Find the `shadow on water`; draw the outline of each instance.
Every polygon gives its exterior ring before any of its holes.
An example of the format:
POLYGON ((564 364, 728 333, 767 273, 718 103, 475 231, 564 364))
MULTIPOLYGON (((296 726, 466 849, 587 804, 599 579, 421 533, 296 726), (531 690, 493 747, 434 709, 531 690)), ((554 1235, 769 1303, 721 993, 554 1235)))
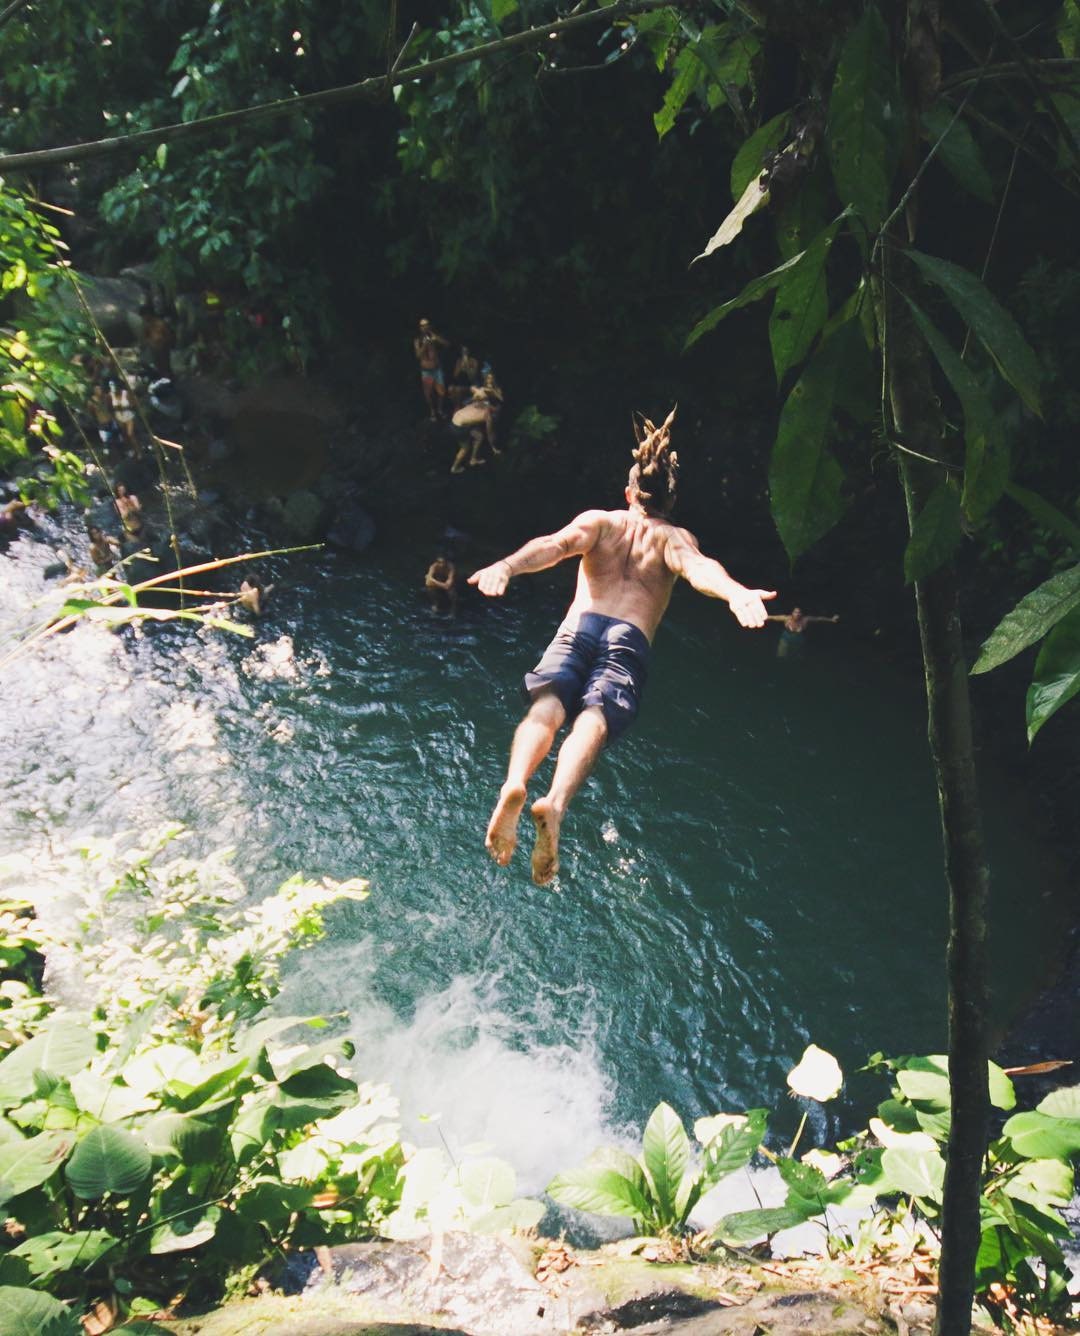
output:
MULTIPOLYGON (((568 589, 564 571, 523 583, 498 605, 468 599, 454 622, 431 617, 419 589, 425 563, 410 552, 384 552, 363 563, 322 555, 279 571, 274 605, 253 642, 177 629, 135 639, 85 627, 12 664, 0 686, 8 785, 0 835, 6 848, 47 851, 86 831, 101 834, 183 820, 206 848, 234 845, 238 869, 257 896, 294 872, 371 879, 371 899, 335 911, 331 939, 298 959, 287 988, 290 1008, 350 1013, 362 1075, 391 1082, 410 1120, 434 1112, 450 1145, 487 1140, 516 1164, 530 1191, 600 1141, 641 1125, 655 1101, 666 1097, 688 1119, 717 1110, 769 1104, 783 1129, 799 1114, 782 1096, 785 1074, 809 1040, 835 1051, 849 1072, 872 1051, 934 1051, 944 1044, 942 861, 920 690, 833 627, 811 632, 801 660, 777 660, 775 632, 742 633, 722 607, 679 590, 656 646, 648 694, 636 730, 605 757, 567 820, 563 873, 550 891, 528 881, 528 840, 507 871, 487 862, 481 839, 519 709, 518 682, 553 632, 568 589)), ((995 1017, 1002 1022, 1032 987, 1051 912, 1026 891, 1033 842, 992 782, 986 795, 994 862, 997 925, 1008 923, 1009 970, 996 973, 995 1017), (1026 911, 1019 923, 1005 908, 1024 894, 1026 911)), ((0 620, 16 623, 39 592, 48 549, 22 541, 5 567, 0 620)), ((817 1134, 849 1128, 877 1091, 855 1079, 817 1134)), ((416 1139, 432 1139, 432 1125, 409 1122, 416 1139)))

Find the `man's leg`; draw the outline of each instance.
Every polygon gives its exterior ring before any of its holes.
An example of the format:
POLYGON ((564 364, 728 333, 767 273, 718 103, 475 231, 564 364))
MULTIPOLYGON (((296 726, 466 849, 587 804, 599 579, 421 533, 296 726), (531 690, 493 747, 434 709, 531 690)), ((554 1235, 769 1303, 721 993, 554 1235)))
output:
POLYGON ((535 699, 517 729, 512 743, 508 771, 486 833, 485 846, 498 866, 506 866, 516 847, 518 822, 525 800, 527 782, 551 749, 556 734, 566 718, 565 709, 553 690, 546 690, 535 699))
POLYGON ((607 724, 601 707, 593 705, 582 711, 560 749, 549 794, 533 803, 531 811, 536 827, 536 842, 532 856, 532 875, 536 885, 546 885, 559 872, 558 849, 561 824, 570 801, 594 767, 608 734, 607 724))

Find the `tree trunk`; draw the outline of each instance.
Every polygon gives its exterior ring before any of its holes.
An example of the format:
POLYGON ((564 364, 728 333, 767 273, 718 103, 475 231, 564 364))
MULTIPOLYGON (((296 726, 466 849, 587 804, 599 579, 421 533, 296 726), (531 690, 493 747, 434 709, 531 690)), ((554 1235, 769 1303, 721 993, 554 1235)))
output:
MULTIPOLYGON (((963 649, 955 567, 951 561, 915 586, 928 707, 929 740, 939 796, 949 908, 947 967, 950 1083, 952 1110, 945 1180, 936 1336, 969 1336, 976 1260, 980 1237, 980 1201, 989 1112, 986 1021, 986 912, 988 874, 984 851, 973 749, 968 678, 963 649)), ((899 439, 921 453, 939 459, 944 449, 927 355, 907 305, 891 284, 887 304, 888 390, 899 439)), ((900 467, 910 526, 941 477, 940 469, 901 452, 900 467)), ((897 272, 902 284, 910 275, 897 272)))

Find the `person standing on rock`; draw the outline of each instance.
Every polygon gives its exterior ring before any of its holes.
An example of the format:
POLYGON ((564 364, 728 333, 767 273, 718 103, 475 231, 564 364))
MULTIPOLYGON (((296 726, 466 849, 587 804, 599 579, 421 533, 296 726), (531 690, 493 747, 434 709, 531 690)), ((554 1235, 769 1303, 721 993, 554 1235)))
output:
POLYGON ((428 318, 420 318, 418 332, 413 341, 414 352, 419 364, 422 390, 431 422, 443 417, 446 392, 445 379, 441 363, 440 347, 449 347, 448 341, 434 331, 428 318))
POLYGON ((560 628, 536 667, 525 676, 523 686, 531 705, 514 734, 507 775, 487 828, 485 845, 497 865, 506 866, 513 855, 528 781, 550 751, 560 727, 568 721, 573 726, 560 747, 550 791, 531 805, 537 835, 532 857, 532 877, 537 886, 549 883, 558 871, 560 829, 568 804, 591 772, 603 747, 616 740, 635 718, 647 674, 650 643, 667 608, 676 579, 685 578, 698 592, 725 601, 742 627, 759 628, 766 624, 764 601, 775 597, 775 591, 748 588, 735 581, 719 562, 702 554, 693 535, 671 523, 677 484, 678 458, 669 445, 674 409, 659 428, 643 418, 625 493, 627 509, 584 511, 559 532, 531 540, 508 557, 475 572, 468 581, 488 597, 502 596, 513 577, 540 571, 572 557, 580 558, 575 596, 560 628))

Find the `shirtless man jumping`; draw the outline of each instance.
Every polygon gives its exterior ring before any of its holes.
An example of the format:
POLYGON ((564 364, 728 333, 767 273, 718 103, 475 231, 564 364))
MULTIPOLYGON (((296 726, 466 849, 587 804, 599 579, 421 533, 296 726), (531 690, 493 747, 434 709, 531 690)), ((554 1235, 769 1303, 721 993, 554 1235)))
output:
POLYGON ((702 594, 725 600, 741 626, 759 628, 767 621, 763 600, 775 597, 775 591, 746 588, 734 580, 718 562, 702 554, 693 535, 670 522, 677 482, 677 455, 669 448, 674 409, 659 429, 645 419, 625 493, 627 510, 583 512, 556 534, 535 538, 508 557, 474 573, 468 581, 489 597, 502 596, 512 577, 541 571, 571 557, 581 557, 575 597, 553 641, 523 685, 531 704, 513 739, 507 775, 489 823, 485 843, 496 864, 506 866, 516 848, 518 820, 525 804, 527 782, 550 751, 559 728, 569 720, 573 724, 559 751, 550 791, 530 807, 536 830, 531 872, 536 885, 547 885, 557 874, 560 827, 570 801, 591 771, 604 745, 615 741, 635 718, 646 675, 651 641, 667 607, 675 581, 680 575, 702 594))

